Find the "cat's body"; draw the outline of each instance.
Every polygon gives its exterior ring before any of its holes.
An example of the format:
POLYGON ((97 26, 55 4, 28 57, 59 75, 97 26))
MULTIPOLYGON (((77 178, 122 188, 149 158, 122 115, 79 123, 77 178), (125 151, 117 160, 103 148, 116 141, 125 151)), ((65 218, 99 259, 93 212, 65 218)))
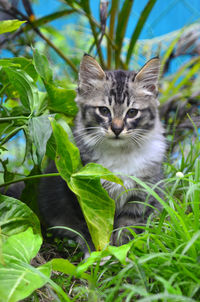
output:
MULTIPOLYGON (((116 203, 116 211, 114 228, 129 226, 144 225, 147 219, 152 212, 152 206, 160 210, 160 205, 152 196, 148 196, 148 203, 150 207, 143 204, 146 200, 147 195, 128 175, 137 177, 149 184, 154 185, 162 179, 162 163, 166 147, 161 123, 159 119, 157 104, 157 83, 159 68, 159 60, 155 58, 148 62, 138 73, 120 70, 104 72, 95 60, 86 54, 83 59, 80 67, 78 92, 76 100, 80 110, 76 118, 74 133, 76 143, 79 148, 83 164, 90 162, 95 162, 104 166, 121 177, 128 192, 122 193, 125 189, 117 184, 105 181, 101 183, 116 203)), ((49 225, 64 225, 73 228, 85 236, 90 241, 87 229, 78 204, 74 195, 69 190, 64 182, 59 179, 48 179, 42 182, 39 202, 44 216, 49 225)), ((125 243, 130 238, 125 230, 119 243, 125 243)), ((111 238, 112 244, 117 244, 117 231, 111 238)), ((55 167, 48 170, 53 172, 55 167)))

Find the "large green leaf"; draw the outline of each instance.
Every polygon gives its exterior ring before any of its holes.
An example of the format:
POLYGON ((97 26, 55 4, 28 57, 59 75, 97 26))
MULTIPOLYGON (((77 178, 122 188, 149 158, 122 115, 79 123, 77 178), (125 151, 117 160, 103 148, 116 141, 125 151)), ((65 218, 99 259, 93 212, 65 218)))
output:
POLYGON ((14 31, 19 28, 22 24, 26 22, 27 21, 11 20, 7 20, 3 21, 0 21, 0 34, 1 34, 14 31))
POLYGON ((46 146, 47 142, 51 135, 52 131, 51 126, 48 117, 49 116, 44 115, 37 117, 33 117, 33 118, 29 120, 29 129, 31 137, 36 148, 36 151, 38 159, 38 164, 41 165, 41 163, 46 151, 46 146))
POLYGON ((20 69, 16 69, 11 67, 7 67, 3 69, 6 73, 8 77, 10 82, 15 88, 18 92, 19 93, 21 102, 24 107, 28 109, 32 112, 36 109, 36 105, 38 104, 39 100, 38 90, 34 83, 32 78, 24 71, 20 69))
POLYGON ((106 190, 103 189, 100 182, 100 177, 110 181, 122 184, 122 181, 107 169, 97 164, 89 164, 82 168, 80 160, 80 156, 78 148, 69 140, 68 135, 60 124, 54 120, 51 120, 52 126, 57 148, 56 165, 62 177, 68 184, 70 188, 77 196, 85 218, 94 244, 96 249, 100 250, 110 243, 109 242, 113 226, 115 207, 115 202, 109 196, 106 190))
POLYGON ((0 302, 13 302, 18 301, 27 297, 36 289, 41 287, 47 282, 47 278, 50 278, 51 268, 51 264, 46 264, 38 268, 35 268, 30 265, 29 264, 32 258, 35 257, 39 250, 42 243, 42 237, 38 234, 34 234, 31 227, 24 232, 9 237, 2 247, 2 257, 3 263, 0 263, 0 302))
POLYGON ((109 196, 106 190, 102 188, 100 181, 100 177, 94 179, 90 178, 82 179, 73 178, 73 175, 69 185, 72 190, 78 197, 79 202, 90 232, 91 237, 96 249, 97 250, 101 250, 109 244, 110 238, 113 228, 115 209, 115 202, 109 196))
POLYGON ((36 215, 32 212, 27 205, 16 199, 7 196, 1 195, 0 196, 0 226, 2 233, 2 235, 8 236, 19 233, 25 231, 28 227, 32 227, 35 234, 40 234, 40 223, 36 215))

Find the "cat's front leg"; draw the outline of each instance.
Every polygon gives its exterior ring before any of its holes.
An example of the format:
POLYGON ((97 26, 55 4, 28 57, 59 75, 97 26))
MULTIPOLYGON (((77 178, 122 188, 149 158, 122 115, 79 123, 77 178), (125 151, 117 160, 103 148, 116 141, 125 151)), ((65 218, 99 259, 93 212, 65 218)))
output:
POLYGON ((126 203, 121 211, 117 211, 115 217, 114 225, 114 229, 111 238, 111 244, 114 245, 120 245, 128 243, 128 242, 134 238, 134 234, 136 233, 137 234, 143 232, 146 224, 147 214, 146 216, 145 206, 137 201, 138 202, 136 202, 131 201, 126 203))

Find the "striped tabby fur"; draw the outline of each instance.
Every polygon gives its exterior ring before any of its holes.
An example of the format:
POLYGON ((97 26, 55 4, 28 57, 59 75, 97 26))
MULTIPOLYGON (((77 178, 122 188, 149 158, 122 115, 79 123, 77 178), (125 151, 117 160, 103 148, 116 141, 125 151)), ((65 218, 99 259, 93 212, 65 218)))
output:
MULTIPOLYGON (((155 58, 149 61, 139 72, 118 70, 112 71, 103 71, 95 59, 88 55, 85 55, 80 65, 79 82, 76 101, 80 109, 76 119, 74 134, 77 145, 80 151, 83 163, 94 162, 99 163, 113 172, 119 174, 129 192, 121 194, 124 190, 120 185, 104 181, 102 184, 109 194, 116 202, 115 229, 126 226, 131 226, 144 225, 147 219, 152 212, 152 207, 146 206, 142 203, 147 200, 149 204, 157 209, 161 209, 159 203, 151 196, 147 197, 147 193, 141 190, 135 182, 125 175, 133 175, 148 183, 154 185, 162 179, 162 162, 164 157, 166 146, 163 134, 163 128, 159 118, 158 110, 157 87, 159 68, 159 59, 155 58)), ((51 196, 51 200, 45 207, 41 198, 40 202, 44 214, 51 225, 66 225, 75 229, 85 235, 85 226, 78 217, 81 216, 80 211, 74 197, 69 193, 65 186, 65 193, 60 193, 48 192, 51 196), (53 208, 58 208, 51 214, 53 208), (71 222, 73 215, 75 222, 71 222), (52 201, 56 196, 56 200, 52 201), (73 209, 70 210, 71 205, 73 209)), ((129 239, 129 234, 127 230, 123 230, 119 243, 126 243, 129 239)), ((118 244, 118 233, 114 232, 112 238, 112 244, 118 244)), ((43 192, 47 191, 47 185, 43 184, 43 192)), ((49 184, 48 189, 53 190, 49 184)), ((135 227, 137 233, 140 230, 135 227)))

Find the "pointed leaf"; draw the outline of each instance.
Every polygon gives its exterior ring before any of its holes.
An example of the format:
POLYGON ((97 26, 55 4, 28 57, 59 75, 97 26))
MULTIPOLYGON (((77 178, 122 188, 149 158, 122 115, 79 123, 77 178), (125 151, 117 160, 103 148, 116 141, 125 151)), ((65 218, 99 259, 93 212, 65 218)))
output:
POLYGON ((33 54, 34 64, 37 71, 41 78, 47 82, 51 82, 53 79, 53 73, 49 66, 49 63, 45 55, 41 54, 37 49, 33 49, 33 54))
POLYGON ((11 20, 7 20, 3 21, 0 21, 0 34, 1 34, 14 31, 19 28, 22 24, 26 22, 27 21, 11 20))
POLYGON ((85 273, 79 274, 77 274, 77 267, 71 263, 66 259, 58 258, 60 259, 55 259, 51 260, 52 269, 55 271, 58 271, 66 274, 75 276, 76 277, 88 280, 91 280, 91 276, 90 275, 85 273))
POLYGON ((22 70, 17 69, 9 67, 3 69, 6 73, 8 77, 10 82, 15 88, 18 92, 20 96, 20 100, 23 106, 33 112, 35 108, 39 101, 38 100, 39 96, 38 95, 38 90, 34 83, 32 78, 25 72, 22 70))
POLYGON ((75 178, 79 179, 88 178, 101 178, 111 182, 114 182, 123 186, 123 181, 110 171, 99 164, 93 163, 88 163, 87 165, 82 168, 76 173, 72 175, 74 179, 75 178))
POLYGON ((48 116, 44 115, 37 117, 33 117, 33 118, 29 120, 29 128, 30 134, 32 138, 34 144, 36 148, 36 152, 38 159, 38 163, 40 167, 43 158, 46 152, 46 146, 47 142, 50 137, 52 133, 52 130, 51 125, 49 121, 48 116))
POLYGON ((54 136, 56 141, 57 155, 56 159, 56 163, 58 170, 61 174, 61 175, 65 180, 65 181, 69 182, 70 180, 71 175, 81 168, 82 164, 81 163, 80 154, 78 149, 69 139, 67 132, 65 132, 63 128, 59 123, 52 119, 51 118, 51 123, 53 131, 54 136))
POLYGON ((117 246, 108 246, 107 250, 108 250, 109 253, 118 259, 121 263, 125 265, 126 263, 126 258, 129 251, 133 243, 133 241, 131 241, 127 244, 125 244, 121 246, 115 247, 117 246))

